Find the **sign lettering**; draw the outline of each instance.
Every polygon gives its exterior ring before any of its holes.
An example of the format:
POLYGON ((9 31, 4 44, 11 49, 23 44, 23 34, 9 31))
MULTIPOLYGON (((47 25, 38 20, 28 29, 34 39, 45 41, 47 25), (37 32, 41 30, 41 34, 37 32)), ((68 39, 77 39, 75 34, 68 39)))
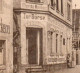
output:
POLYGON ((25 19, 29 19, 38 20, 45 20, 47 18, 45 16, 36 14, 25 14, 25 19))
POLYGON ((65 62, 65 58, 48 58, 48 63, 60 62, 65 62))
POLYGON ((42 4, 38 3, 40 4, 35 4, 25 3, 21 3, 21 7, 23 8, 35 10, 42 10, 46 11, 47 9, 47 5, 42 4))
POLYGON ((5 33, 6 33, 10 34, 10 27, 11 26, 0 23, 0 32, 5 33))

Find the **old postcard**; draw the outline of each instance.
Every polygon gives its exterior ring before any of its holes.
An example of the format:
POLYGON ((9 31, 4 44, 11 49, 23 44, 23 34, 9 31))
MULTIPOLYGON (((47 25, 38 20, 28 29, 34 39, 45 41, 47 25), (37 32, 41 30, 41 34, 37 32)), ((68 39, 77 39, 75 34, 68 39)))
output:
POLYGON ((78 0, 0 0, 0 73, 80 73, 80 32, 80 1, 78 0))

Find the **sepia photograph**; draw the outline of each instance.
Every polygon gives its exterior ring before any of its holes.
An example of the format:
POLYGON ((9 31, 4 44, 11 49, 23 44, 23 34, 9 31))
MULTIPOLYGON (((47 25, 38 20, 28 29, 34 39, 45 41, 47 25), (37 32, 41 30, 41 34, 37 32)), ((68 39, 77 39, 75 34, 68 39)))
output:
POLYGON ((0 73, 80 73, 80 0, 0 0, 0 73))

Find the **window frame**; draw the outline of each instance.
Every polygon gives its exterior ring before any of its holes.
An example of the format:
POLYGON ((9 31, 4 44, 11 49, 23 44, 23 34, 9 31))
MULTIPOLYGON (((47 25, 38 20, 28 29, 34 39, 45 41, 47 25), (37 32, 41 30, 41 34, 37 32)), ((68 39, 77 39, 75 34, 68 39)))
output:
POLYGON ((60 35, 60 54, 62 54, 63 42, 63 37, 64 36, 60 35))
POLYGON ((50 4, 52 9, 55 10, 56 5, 55 0, 51 0, 50 2, 52 2, 50 4))
POLYGON ((70 13, 71 9, 71 6, 68 2, 67 4, 67 20, 69 20, 70 22, 71 18, 71 11, 70 13))
POLYGON ((58 53, 58 34, 56 34, 56 53, 58 53))
POLYGON ((65 13, 64 12, 63 7, 63 0, 61 0, 61 14, 65 13))
POLYGON ((51 56, 53 52, 52 43, 53 45, 52 40, 53 36, 52 38, 53 32, 52 31, 48 31, 48 48, 50 48, 50 56, 51 56))
POLYGON ((59 13, 59 0, 56 0, 56 9, 59 13))

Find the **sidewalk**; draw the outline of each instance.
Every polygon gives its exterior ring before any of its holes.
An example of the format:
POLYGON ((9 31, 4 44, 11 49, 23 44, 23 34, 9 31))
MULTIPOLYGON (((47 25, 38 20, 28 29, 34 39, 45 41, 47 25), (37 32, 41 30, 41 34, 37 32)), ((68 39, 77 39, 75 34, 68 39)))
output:
POLYGON ((57 73, 80 73, 80 65, 77 65, 73 68, 64 69, 58 72, 54 72, 57 73))

